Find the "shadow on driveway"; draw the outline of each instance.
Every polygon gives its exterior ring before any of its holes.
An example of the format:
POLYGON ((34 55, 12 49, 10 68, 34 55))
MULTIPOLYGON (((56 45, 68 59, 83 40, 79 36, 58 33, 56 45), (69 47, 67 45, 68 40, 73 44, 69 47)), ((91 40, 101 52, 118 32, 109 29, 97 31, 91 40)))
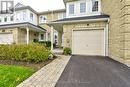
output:
POLYGON ((123 64, 122 64, 111 59, 106 57, 92 56, 72 56, 63 73, 62 74, 55 87, 130 87, 130 68, 129 68, 123 64))

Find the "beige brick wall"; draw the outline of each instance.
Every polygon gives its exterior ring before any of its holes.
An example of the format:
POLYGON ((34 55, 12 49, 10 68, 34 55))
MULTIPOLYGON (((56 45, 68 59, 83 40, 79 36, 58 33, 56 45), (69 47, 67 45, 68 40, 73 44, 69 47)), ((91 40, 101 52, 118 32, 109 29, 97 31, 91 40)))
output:
POLYGON ((72 48, 72 30, 75 29, 73 30, 86 29, 94 29, 98 28, 96 29, 102 28, 103 29, 105 27, 106 23, 104 22, 95 22, 91 23, 81 23, 69 24, 65 24, 63 27, 64 41, 63 39, 64 47, 68 47, 72 48))
MULTIPOLYGON (((109 56, 119 61, 124 63, 129 60, 130 60, 130 44, 129 46, 130 40, 130 31, 129 33, 130 29, 130 0, 102 0, 102 9, 103 13, 109 14, 110 15, 109 32, 109 56)), ((129 63, 130 65, 130 62, 129 63)))

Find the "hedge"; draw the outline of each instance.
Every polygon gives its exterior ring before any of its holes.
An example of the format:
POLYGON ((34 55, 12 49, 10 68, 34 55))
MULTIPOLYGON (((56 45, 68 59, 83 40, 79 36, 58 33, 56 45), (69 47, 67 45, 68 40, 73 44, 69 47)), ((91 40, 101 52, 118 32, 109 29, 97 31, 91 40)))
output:
POLYGON ((14 60, 21 61, 34 62, 36 63, 48 60, 49 56, 51 53, 46 47, 40 44, 30 44, 28 45, 0 45, 0 59, 5 59, 14 60))

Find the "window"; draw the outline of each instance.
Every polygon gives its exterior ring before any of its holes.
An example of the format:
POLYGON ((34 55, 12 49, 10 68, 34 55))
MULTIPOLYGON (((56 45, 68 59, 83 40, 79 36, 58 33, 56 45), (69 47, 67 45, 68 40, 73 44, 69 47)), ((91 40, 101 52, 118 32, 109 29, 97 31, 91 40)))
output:
POLYGON ((11 16, 10 19, 10 21, 13 21, 14 20, 14 16, 11 16))
POLYGON ((21 13, 19 12, 17 12, 16 16, 16 20, 19 21, 21 17, 21 13))
POLYGON ((86 11, 86 3, 80 3, 80 13, 85 13, 86 11))
POLYGON ((2 22, 2 19, 0 17, 0 22, 2 22))
POLYGON ((70 4, 72 5, 69 5, 69 14, 74 14, 74 5, 70 4))
POLYGON ((63 13, 63 18, 66 18, 66 13, 63 13))
POLYGON ((33 15, 34 14, 30 13, 30 18, 32 22, 33 20, 33 15))
POLYGON ((26 19, 26 13, 27 12, 23 11, 23 21, 27 20, 26 19))
POLYGON ((45 16, 40 16, 40 23, 46 23, 47 21, 47 17, 45 16))
POLYGON ((99 5, 97 4, 100 2, 96 1, 95 0, 92 10, 93 12, 98 11, 99 6, 98 8, 99 5))
POLYGON ((44 34, 40 34, 40 40, 44 40, 44 34))
POLYGON ((4 22, 7 22, 7 17, 4 17, 4 22))

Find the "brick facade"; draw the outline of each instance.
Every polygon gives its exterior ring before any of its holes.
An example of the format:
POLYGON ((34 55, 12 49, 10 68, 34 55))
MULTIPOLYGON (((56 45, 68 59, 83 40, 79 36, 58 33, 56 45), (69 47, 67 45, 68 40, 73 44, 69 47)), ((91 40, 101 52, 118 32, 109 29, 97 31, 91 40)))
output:
POLYGON ((110 57, 115 59, 121 62, 126 64, 130 64, 129 60, 130 60, 130 32, 129 33, 130 29, 130 1, 128 0, 102 0, 102 12, 106 14, 109 14, 110 15, 109 32, 109 55, 110 57))

